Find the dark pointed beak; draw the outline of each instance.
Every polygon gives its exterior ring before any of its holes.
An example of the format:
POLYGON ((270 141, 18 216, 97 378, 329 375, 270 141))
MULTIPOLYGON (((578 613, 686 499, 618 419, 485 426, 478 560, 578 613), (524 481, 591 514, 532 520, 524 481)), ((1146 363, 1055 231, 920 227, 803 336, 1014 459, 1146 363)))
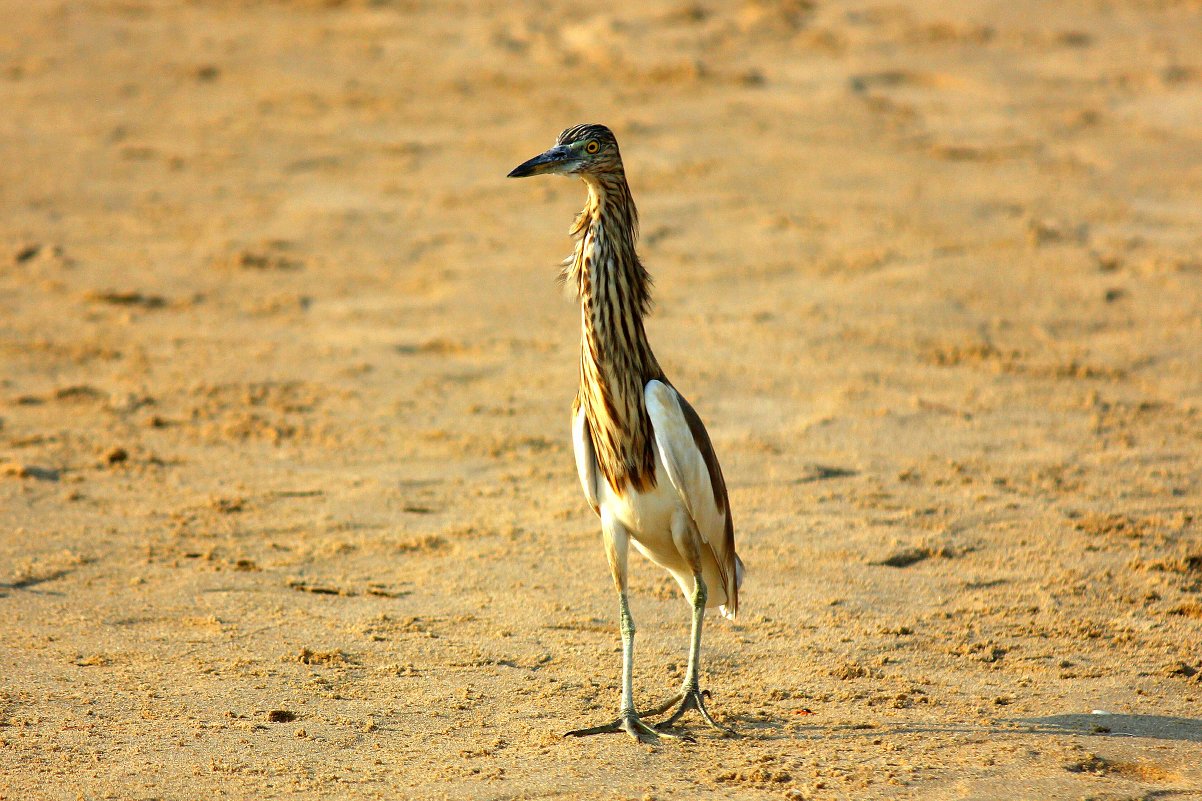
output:
POLYGON ((557 173, 565 171, 563 168, 575 161, 576 157, 567 146, 557 146, 519 165, 509 172, 507 177, 514 178, 526 177, 551 173, 557 173))

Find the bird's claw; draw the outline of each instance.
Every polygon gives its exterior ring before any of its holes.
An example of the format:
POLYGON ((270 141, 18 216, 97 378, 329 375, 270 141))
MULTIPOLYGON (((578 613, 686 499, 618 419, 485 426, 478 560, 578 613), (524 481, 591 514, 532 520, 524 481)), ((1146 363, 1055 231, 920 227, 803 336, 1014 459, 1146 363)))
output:
POLYGON ((723 737, 738 737, 737 731, 716 722, 706 708, 705 701, 711 697, 709 690, 701 691, 696 687, 683 690, 653 710, 645 713, 649 716, 661 714, 675 706, 675 709, 667 720, 655 724, 654 728, 662 734, 664 729, 672 726, 690 710, 695 708, 709 726, 722 733, 723 737))
POLYGON ((657 745, 662 737, 692 742, 692 738, 687 736, 658 731, 644 723, 636 711, 623 714, 609 723, 598 726, 573 730, 565 733, 564 737, 581 737, 602 734, 625 732, 640 743, 657 745))

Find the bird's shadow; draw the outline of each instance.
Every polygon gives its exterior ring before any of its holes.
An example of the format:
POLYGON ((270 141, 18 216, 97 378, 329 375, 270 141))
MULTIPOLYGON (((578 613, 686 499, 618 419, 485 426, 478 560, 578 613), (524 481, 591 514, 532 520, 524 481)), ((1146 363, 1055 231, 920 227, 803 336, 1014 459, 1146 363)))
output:
POLYGON ((1038 717, 1006 719, 991 725, 978 725, 966 723, 916 723, 841 725, 823 725, 819 723, 786 729, 787 721, 783 718, 767 718, 736 715, 726 719, 742 735, 765 740, 847 739, 867 737, 874 738, 934 733, 997 734, 1051 736, 1060 735, 1087 735, 1097 737, 1126 737, 1202 743, 1202 719, 1153 715, 1095 713, 1091 714, 1064 714, 1038 717))

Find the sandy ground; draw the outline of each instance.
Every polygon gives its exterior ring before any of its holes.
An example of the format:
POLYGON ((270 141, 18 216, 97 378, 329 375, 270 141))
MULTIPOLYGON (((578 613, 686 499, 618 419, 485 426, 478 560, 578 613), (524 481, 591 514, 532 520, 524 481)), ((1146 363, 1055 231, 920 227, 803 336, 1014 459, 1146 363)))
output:
MULTIPOLYGON (((0 798, 511 798, 1202 799, 1202 7, 1170 0, 1039 3, 711 2, 195 2, 3 0, 0 54, 0 798), (648 327, 662 364, 705 417, 727 472, 748 579, 737 624, 710 618, 703 657, 712 710, 743 735, 726 740, 690 721, 697 743, 642 747, 621 736, 564 741, 562 731, 613 716, 619 667, 616 607, 595 522, 579 494, 568 438, 579 320, 552 282, 584 191, 576 181, 503 178, 571 123, 604 121, 617 131, 643 221, 642 255, 657 279, 657 310, 648 327)), ((670 578, 635 558, 636 694, 649 704, 675 688, 684 670, 688 611, 670 578)))

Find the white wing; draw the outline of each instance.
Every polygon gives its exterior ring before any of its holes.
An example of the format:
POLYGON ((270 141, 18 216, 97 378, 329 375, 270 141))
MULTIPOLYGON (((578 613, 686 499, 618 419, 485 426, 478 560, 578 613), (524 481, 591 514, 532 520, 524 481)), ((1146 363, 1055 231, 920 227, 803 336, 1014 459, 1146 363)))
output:
POLYGON ((645 400, 661 462, 686 511, 692 519, 704 543, 709 546, 721 575, 731 615, 738 608, 737 595, 741 564, 735 553, 733 527, 724 480, 707 433, 695 411, 671 386, 653 379, 645 386, 645 400))
POLYGON ((588 427, 584 408, 580 407, 576 411, 573 421, 573 441, 576 464, 579 478, 585 497, 593 511, 599 515, 598 486, 598 470, 594 448, 588 427))

